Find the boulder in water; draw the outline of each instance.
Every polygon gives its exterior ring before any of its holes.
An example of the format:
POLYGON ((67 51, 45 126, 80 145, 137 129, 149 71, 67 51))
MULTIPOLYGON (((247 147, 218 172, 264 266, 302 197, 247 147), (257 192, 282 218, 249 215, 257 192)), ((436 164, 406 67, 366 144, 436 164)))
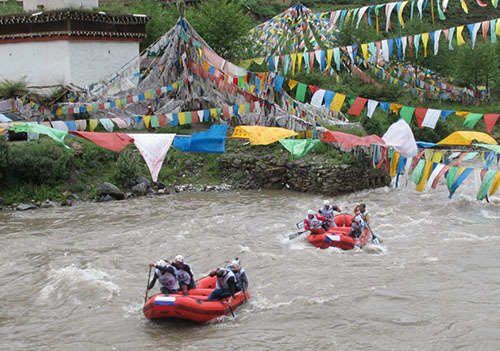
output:
POLYGON ((104 182, 104 183, 100 185, 100 194, 104 196, 109 195, 115 199, 120 200, 124 199, 125 197, 123 193, 113 184, 108 182, 104 182))

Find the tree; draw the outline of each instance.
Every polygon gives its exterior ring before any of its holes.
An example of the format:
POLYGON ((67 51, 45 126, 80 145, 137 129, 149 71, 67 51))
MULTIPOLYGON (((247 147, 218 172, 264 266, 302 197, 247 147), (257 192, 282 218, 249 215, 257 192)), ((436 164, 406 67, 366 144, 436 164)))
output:
POLYGON ((238 1, 222 0, 208 0, 203 2, 196 7, 189 7, 187 11, 186 17, 191 24, 212 49, 216 51, 221 56, 228 60, 233 60, 239 56, 245 46, 245 41, 244 37, 253 25, 252 20, 249 15, 243 12, 242 2, 238 1))
POLYGON ((476 43, 474 50, 467 44, 459 47, 456 57, 455 76, 464 83, 472 85, 476 87, 479 85, 484 85, 488 86, 491 79, 497 80, 499 75, 498 59, 495 45, 488 43, 484 44, 478 41, 476 43))

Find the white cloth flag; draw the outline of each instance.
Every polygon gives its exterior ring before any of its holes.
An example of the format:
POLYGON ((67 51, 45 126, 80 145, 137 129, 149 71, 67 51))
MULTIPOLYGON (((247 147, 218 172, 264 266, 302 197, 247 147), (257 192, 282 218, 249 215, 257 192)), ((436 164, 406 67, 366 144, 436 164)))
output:
POLYGON ((118 127, 123 129, 126 128, 127 128, 127 124, 123 119, 116 117, 118 118, 111 118, 111 119, 118 127))
POLYGON ((383 58, 386 63, 390 62, 389 53, 388 41, 386 40, 382 40, 381 42, 382 52, 383 58))
POLYGON ((422 18, 422 9, 424 1, 425 0, 418 0, 417 3, 417 10, 418 8, 420 18, 422 18))
POLYGON ((442 163, 438 163, 435 167, 428 179, 426 184, 425 186, 425 190, 430 190, 435 179, 440 172, 445 166, 446 165, 442 163))
POLYGON ((393 10, 397 4, 398 3, 394 2, 392 3, 386 4, 386 32, 390 31, 389 30, 389 27, 391 14, 393 10))
POLYGON ((404 62, 405 60, 405 55, 407 43, 407 37, 405 36, 404 35, 401 39, 403 59, 404 62))
POLYGON ((434 55, 436 55, 438 54, 439 46, 439 39, 442 31, 441 29, 434 31, 434 55))
POLYGON ((153 181, 157 182, 159 173, 160 171, 165 157, 174 139, 176 134, 152 134, 145 133, 141 134, 127 134, 134 139, 134 143, 144 159, 150 171, 153 181))
POLYGON ((371 119, 376 108, 379 103, 379 101, 373 100, 368 100, 367 105, 367 116, 371 119))
POLYGON ((471 40, 471 46, 473 50, 475 46, 475 43, 478 31, 481 25, 481 23, 475 23, 473 27, 472 35, 471 40))
POLYGON ((101 118, 103 119, 99 119, 99 121, 104 128, 109 132, 113 132, 114 126, 113 122, 110 119, 106 118, 101 118))
POLYGON ((318 89, 314 94, 311 100, 311 105, 318 107, 321 107, 323 103, 323 99, 325 94, 325 90, 322 89, 318 89))
POLYGON ((51 123, 54 129, 65 131, 67 132, 68 130, 68 128, 66 124, 62 121, 51 121, 51 123))
POLYGON ((413 133, 410 127, 407 122, 403 119, 399 119, 397 122, 393 123, 382 137, 386 144, 386 145, 391 146, 404 157, 413 157, 417 155, 417 145, 415 141, 413 133))
POLYGON ((431 109, 429 108, 426 113, 426 114, 422 123, 422 127, 429 127, 433 129, 435 128, 436 124, 439 119, 441 114, 441 110, 431 109))
POLYGON ((356 29, 358 29, 359 25, 360 22, 363 16, 369 7, 370 6, 365 6, 361 8, 358 13, 358 17, 356 25, 356 29))

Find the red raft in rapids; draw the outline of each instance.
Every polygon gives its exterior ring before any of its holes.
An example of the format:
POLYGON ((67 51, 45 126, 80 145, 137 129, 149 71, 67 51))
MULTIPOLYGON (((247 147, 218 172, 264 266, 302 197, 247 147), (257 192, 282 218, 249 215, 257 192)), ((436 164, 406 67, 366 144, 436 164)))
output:
POLYGON ((370 237, 370 229, 364 228, 360 237, 358 238, 353 238, 348 235, 351 229, 350 225, 351 225, 353 219, 353 215, 347 214, 342 214, 335 216, 334 220, 337 226, 338 227, 330 227, 326 233, 314 235, 310 234, 307 239, 313 245, 322 249, 325 249, 332 246, 347 250, 353 249, 355 246, 362 247, 366 245, 370 237))
POLYGON ((234 298, 230 297, 221 301, 217 300, 207 301, 208 297, 215 287, 216 281, 216 277, 205 276, 197 281, 197 288, 189 290, 189 295, 185 296, 181 294, 170 294, 166 295, 160 293, 153 296, 144 304, 143 311, 146 318, 151 319, 162 319, 171 318, 186 319, 198 322, 205 322, 224 315, 231 314, 234 309, 244 303, 250 297, 249 290, 237 292, 234 298))

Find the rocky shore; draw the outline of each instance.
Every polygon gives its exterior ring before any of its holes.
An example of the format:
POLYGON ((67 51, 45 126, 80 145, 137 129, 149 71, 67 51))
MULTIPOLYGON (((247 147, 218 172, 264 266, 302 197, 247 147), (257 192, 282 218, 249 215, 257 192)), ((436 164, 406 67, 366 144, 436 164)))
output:
MULTIPOLYGON (((86 202, 98 202, 129 199, 134 197, 170 195, 185 191, 202 192, 261 189, 288 190, 312 193, 320 193, 333 196, 373 188, 386 186, 390 184, 391 178, 388 172, 382 169, 373 168, 369 157, 361 153, 358 160, 350 164, 339 164, 326 154, 318 153, 312 153, 301 159, 296 161, 291 160, 288 153, 279 148, 273 149, 255 149, 251 151, 239 149, 230 151, 217 157, 217 167, 220 178, 216 185, 209 181, 204 182, 202 177, 200 182, 195 184, 185 182, 187 175, 191 174, 202 175, 204 162, 202 157, 197 156, 196 161, 184 160, 184 170, 178 174, 176 181, 171 184, 165 184, 161 182, 151 182, 147 177, 143 176, 128 180, 123 188, 109 182, 102 182, 90 197, 90 185, 81 193, 66 193, 64 202, 55 202, 50 200, 22 203, 4 204, 2 209, 19 210, 65 206, 70 206, 86 202)), ((0 209, 3 201, 0 197, 0 209)))

